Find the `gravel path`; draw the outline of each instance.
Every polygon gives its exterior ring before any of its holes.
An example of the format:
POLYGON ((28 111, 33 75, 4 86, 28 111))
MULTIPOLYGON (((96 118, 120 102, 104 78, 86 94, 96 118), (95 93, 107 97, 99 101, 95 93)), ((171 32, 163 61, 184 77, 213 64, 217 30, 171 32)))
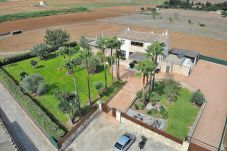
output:
POLYGON ((55 150, 48 140, 41 134, 39 128, 38 130, 28 117, 15 102, 15 101, 4 88, 0 82, 0 106, 8 118, 10 123, 10 127, 8 127, 13 131, 14 139, 18 139, 17 140, 26 151, 39 151, 37 150, 44 151, 53 151, 55 150))

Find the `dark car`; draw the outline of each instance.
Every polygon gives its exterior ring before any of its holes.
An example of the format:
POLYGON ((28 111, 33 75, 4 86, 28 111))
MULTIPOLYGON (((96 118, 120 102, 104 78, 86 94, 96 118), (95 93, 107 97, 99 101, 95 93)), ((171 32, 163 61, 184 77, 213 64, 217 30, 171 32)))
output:
POLYGON ((131 145, 135 142, 136 138, 136 136, 133 136, 135 135, 128 133, 124 133, 126 134, 121 135, 117 141, 114 146, 114 151, 127 151, 131 145))

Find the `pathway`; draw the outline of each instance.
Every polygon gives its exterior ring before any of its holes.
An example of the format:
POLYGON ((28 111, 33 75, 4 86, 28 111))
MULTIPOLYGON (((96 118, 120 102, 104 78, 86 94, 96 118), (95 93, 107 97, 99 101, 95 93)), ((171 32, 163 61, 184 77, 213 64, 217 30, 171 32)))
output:
MULTIPOLYGON (((133 100, 135 96, 137 91, 141 90, 143 86, 142 81, 140 77, 136 77, 136 75, 134 71, 128 70, 125 66, 121 65, 120 68, 120 76, 122 80, 127 80, 127 82, 125 86, 116 94, 108 104, 111 108, 114 108, 119 109, 123 112, 126 112, 133 102, 133 100)), ((114 76, 115 74, 115 67, 114 69, 114 76)))
POLYGON ((24 150, 29 151, 39 151, 37 150, 44 151, 52 151, 56 150, 50 143, 41 133, 40 131, 34 124, 31 120, 21 109, 15 102, 15 101, 10 95, 4 88, 0 82, 0 107, 4 113, 7 117, 10 123, 9 127, 11 131, 12 131, 14 136, 13 136, 20 144, 24 150))

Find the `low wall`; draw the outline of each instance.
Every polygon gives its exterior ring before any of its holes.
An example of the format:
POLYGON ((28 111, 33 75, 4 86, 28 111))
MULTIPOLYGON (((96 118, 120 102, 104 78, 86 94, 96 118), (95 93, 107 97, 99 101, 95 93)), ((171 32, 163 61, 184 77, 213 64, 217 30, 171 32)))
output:
POLYGON ((127 126, 127 128, 132 128, 132 131, 138 132, 145 136, 147 136, 149 138, 156 138, 154 139, 165 144, 172 147, 173 148, 180 151, 182 148, 183 141, 180 140, 164 132, 154 128, 144 123, 133 118, 129 116, 124 113, 121 113, 121 122, 127 126))

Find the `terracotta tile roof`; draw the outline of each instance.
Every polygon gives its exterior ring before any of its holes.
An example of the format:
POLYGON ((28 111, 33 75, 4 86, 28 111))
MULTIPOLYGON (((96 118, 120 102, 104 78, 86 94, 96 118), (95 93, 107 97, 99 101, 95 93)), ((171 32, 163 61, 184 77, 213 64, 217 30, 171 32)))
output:
POLYGON ((117 37, 124 39, 132 40, 134 41, 141 42, 145 42, 150 43, 155 41, 164 42, 164 38, 165 36, 161 34, 158 34, 150 32, 144 32, 136 31, 129 29, 127 29, 117 34, 117 37))

